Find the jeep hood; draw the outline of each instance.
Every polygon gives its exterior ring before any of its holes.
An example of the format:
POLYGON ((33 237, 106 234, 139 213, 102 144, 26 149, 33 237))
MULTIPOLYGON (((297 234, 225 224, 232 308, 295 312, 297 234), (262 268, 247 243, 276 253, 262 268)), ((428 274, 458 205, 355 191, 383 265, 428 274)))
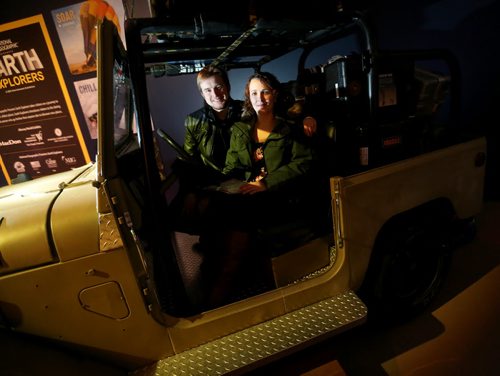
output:
POLYGON ((85 236, 97 237, 96 189, 92 186, 92 182, 95 178, 95 164, 87 165, 68 171, 9 186, 0 188, 0 275, 3 275, 30 268, 72 258, 98 250, 98 243, 89 246, 89 240, 85 236))

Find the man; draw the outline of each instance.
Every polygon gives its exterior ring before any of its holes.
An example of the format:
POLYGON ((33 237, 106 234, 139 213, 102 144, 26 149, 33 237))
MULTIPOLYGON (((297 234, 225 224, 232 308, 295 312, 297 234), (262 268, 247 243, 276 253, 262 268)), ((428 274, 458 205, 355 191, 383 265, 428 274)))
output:
POLYGON ((230 95, 230 83, 226 72, 219 68, 210 65, 203 68, 197 75, 197 86, 205 102, 204 106, 186 117, 185 122, 185 131, 184 148, 189 155, 199 162, 219 172, 224 168, 226 153, 229 147, 230 132, 233 124, 241 119, 241 101, 232 99, 230 95))

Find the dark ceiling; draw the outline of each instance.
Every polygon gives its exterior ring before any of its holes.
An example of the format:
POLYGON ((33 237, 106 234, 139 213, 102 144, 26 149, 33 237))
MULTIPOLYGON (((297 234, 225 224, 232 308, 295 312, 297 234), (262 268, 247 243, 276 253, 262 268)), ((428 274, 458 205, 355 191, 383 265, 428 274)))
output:
POLYGON ((369 3, 367 0, 353 0, 349 1, 329 0, 309 0, 301 4, 295 4, 292 2, 284 0, 213 0, 209 1, 203 0, 150 0, 152 9, 156 16, 163 17, 173 16, 178 17, 181 15, 187 17, 202 14, 211 19, 219 21, 228 21, 232 23, 239 22, 247 22, 251 17, 260 18, 268 18, 277 19, 288 18, 300 20, 315 19, 326 17, 342 9, 349 10, 364 10, 369 3))

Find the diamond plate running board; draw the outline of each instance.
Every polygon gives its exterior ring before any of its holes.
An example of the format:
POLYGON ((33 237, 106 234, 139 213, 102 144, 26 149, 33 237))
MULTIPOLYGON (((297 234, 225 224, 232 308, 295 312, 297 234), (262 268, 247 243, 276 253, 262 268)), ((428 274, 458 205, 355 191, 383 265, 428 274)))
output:
POLYGON ((366 322, 367 308, 352 290, 333 297, 224 337, 156 362, 143 368, 133 371, 128 375, 141 376, 186 375, 200 375, 207 376, 212 375, 241 374, 264 364, 282 357, 358 325, 366 322))

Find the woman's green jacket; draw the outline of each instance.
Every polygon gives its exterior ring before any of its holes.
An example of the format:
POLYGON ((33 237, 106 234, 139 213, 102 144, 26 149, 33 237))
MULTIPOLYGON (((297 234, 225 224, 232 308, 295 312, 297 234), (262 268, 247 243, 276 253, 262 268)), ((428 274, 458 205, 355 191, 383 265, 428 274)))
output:
MULTIPOLYGON (((314 158, 312 150, 305 139, 304 135, 299 133, 281 118, 277 118, 278 121, 276 126, 263 145, 263 152, 267 172, 267 176, 263 179, 266 185, 268 190, 275 190, 291 183, 303 177, 310 172, 314 158)), ((253 125, 243 122, 238 122, 233 125, 229 149, 226 158, 225 167, 223 171, 226 175, 240 179, 247 180, 251 177, 252 171, 252 137, 253 125)))

